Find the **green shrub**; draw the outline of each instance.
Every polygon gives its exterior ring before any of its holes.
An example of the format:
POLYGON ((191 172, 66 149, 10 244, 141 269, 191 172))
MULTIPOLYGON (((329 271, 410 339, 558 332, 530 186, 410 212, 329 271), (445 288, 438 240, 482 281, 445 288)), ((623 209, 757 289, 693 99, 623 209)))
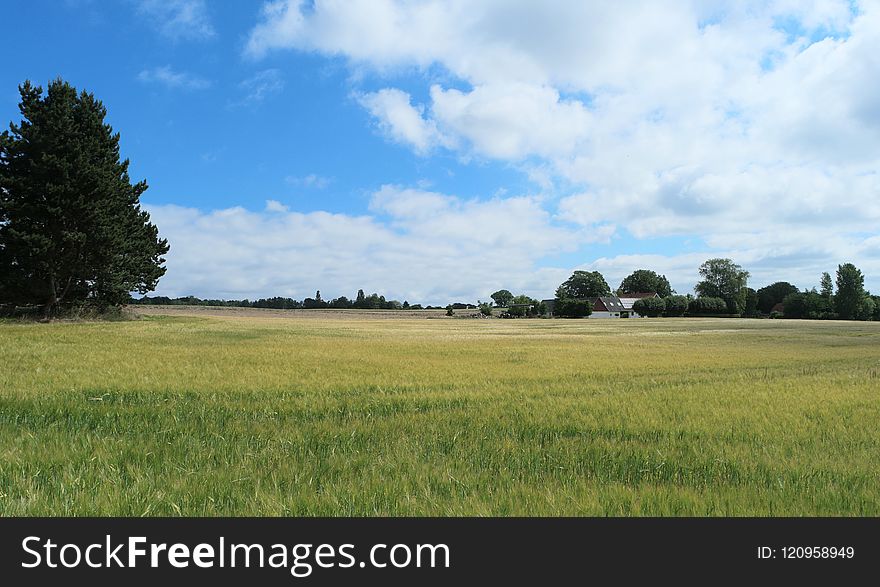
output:
POLYGON ((570 298, 557 298, 555 305, 554 314, 560 317, 569 318, 581 318, 589 316, 592 312, 592 308, 590 302, 586 300, 570 298))
POLYGON ((666 309, 666 304, 663 298, 643 298, 637 300, 633 305, 633 310, 642 316, 654 317, 658 317, 662 315, 666 309))
POLYGON ((728 305, 723 299, 715 297, 699 297, 690 301, 688 308, 688 313, 692 315, 723 314, 727 313, 728 309, 728 305))
POLYGON ((689 300, 686 296, 680 295, 672 295, 665 298, 665 315, 671 317, 683 316, 688 311, 689 300))

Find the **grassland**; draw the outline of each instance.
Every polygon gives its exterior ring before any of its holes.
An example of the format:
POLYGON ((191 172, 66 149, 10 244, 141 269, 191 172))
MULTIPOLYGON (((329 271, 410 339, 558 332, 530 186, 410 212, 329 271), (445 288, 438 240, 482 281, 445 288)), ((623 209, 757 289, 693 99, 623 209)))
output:
POLYGON ((111 323, 0 324, 0 515, 880 515, 880 323, 670 319, 644 320, 379 320, 152 315, 138 321, 111 323))

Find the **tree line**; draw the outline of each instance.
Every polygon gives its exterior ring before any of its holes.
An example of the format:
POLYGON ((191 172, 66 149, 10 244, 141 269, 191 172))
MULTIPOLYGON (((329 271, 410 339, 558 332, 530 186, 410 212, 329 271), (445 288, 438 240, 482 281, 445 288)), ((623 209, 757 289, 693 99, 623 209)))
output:
MULTIPOLYGON (((848 262, 838 266, 835 279, 826 271, 820 276, 818 291, 815 287, 801 291, 789 282, 779 281, 756 290, 747 286, 750 273, 730 259, 717 258, 707 260, 698 269, 701 279, 694 287, 695 295, 678 295, 672 290, 666 277, 650 270, 640 269, 626 277, 614 293, 620 296, 639 293, 657 293, 659 297, 648 297, 635 301, 632 310, 643 316, 654 317, 697 316, 756 317, 814 319, 880 320, 880 296, 873 295, 864 288, 864 274, 854 265, 848 262)), ((592 313, 591 301, 599 297, 612 295, 611 289, 599 271, 576 271, 556 289, 554 315, 565 317, 586 317, 592 313)))
MULTIPOLYGON (((280 309, 367 309, 400 310, 443 309, 447 307, 416 304, 411 304, 407 301, 386 300, 385 296, 374 293, 366 295, 363 289, 359 289, 354 299, 343 296, 323 301, 320 290, 316 291, 315 296, 306 298, 301 301, 288 297, 274 297, 249 300, 204 299, 193 296, 170 298, 166 296, 145 296, 129 301, 133 305, 185 305, 280 309)), ((456 303, 450 305, 456 309, 477 308, 473 304, 456 303)))

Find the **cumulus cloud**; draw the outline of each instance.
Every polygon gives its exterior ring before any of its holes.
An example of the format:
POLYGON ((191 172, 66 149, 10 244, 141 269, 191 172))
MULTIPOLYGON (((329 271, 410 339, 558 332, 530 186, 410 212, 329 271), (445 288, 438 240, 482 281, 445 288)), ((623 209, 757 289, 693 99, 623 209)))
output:
POLYGON ((206 5, 204 0, 136 0, 138 13, 147 19, 165 36, 173 40, 203 40, 215 36, 216 32, 211 22, 206 5))
POLYGON ((498 83, 478 86, 468 92, 452 89, 444 90, 438 85, 431 86, 432 115, 442 128, 468 141, 477 152, 497 159, 516 160, 531 155, 550 157, 568 155, 588 138, 592 115, 582 102, 575 100, 561 100, 558 91, 551 87, 519 83, 498 83))
POLYGON ((209 88, 212 84, 209 80, 184 72, 175 71, 172 67, 167 65, 143 70, 137 76, 139 81, 146 83, 155 83, 163 85, 170 88, 189 90, 201 90, 209 88))
POLYGON ((289 211, 289 207, 278 201, 269 199, 266 202, 265 210, 268 212, 278 212, 285 213, 289 211))
POLYGON ((359 101, 377 121, 380 129, 391 139, 399 143, 410 146, 419 154, 425 154, 434 147, 449 142, 440 134, 434 121, 423 118, 423 107, 412 106, 410 95, 398 89, 389 88, 361 95, 359 101))

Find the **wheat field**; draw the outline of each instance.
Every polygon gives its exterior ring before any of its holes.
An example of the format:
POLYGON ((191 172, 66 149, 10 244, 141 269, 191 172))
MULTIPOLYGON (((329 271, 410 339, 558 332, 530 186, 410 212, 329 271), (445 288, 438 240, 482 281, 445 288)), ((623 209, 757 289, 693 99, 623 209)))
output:
POLYGON ((0 515, 176 515, 469 516, 473 515, 748 516, 880 515, 880 323, 700 319, 582 320, 428 320, 298 317, 222 316, 151 315, 125 322, 0 323, 0 515))

